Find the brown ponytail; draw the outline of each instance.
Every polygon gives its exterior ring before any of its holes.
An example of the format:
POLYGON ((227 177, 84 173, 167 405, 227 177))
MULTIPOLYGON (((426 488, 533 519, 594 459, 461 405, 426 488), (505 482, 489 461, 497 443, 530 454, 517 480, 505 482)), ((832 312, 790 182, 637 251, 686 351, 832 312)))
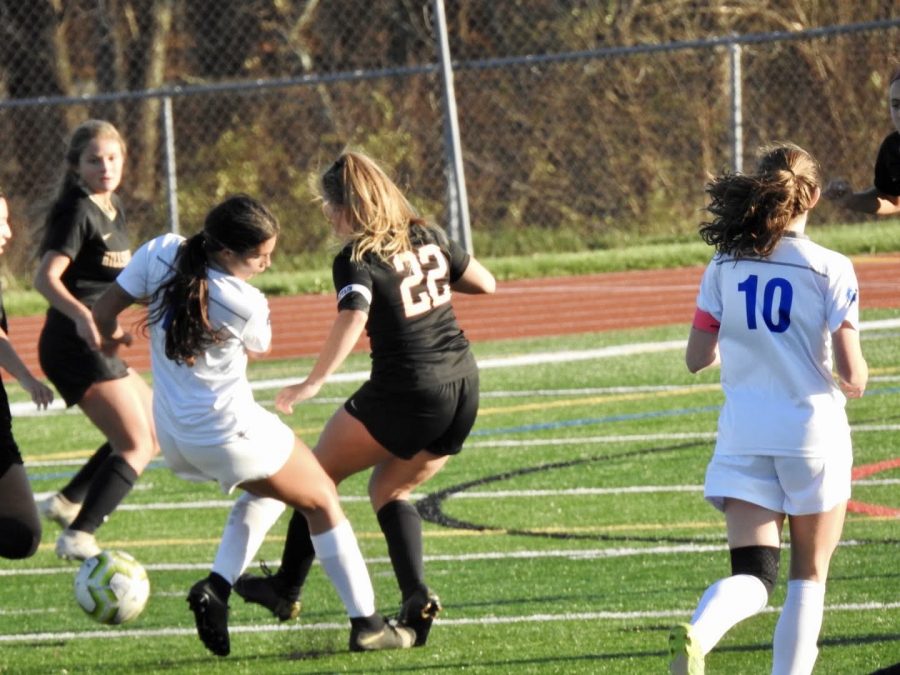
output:
POLYGON ((800 147, 789 143, 763 147, 755 173, 749 175, 727 173, 712 180, 705 189, 711 200, 705 209, 714 216, 711 221, 702 223, 699 229, 700 236, 720 253, 732 255, 738 258, 748 256, 768 256, 780 240, 791 221, 814 205, 817 191, 821 184, 819 167, 813 157, 800 147))

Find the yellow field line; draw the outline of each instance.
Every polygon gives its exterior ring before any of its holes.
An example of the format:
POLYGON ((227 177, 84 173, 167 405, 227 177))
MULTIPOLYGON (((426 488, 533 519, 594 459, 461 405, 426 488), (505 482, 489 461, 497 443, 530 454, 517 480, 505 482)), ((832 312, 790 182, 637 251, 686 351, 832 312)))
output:
MULTIPOLYGON (((610 526, 527 528, 531 532, 554 534, 570 532, 577 534, 585 534, 611 532, 686 529, 699 529, 722 528, 722 521, 673 524, 640 524, 634 525, 622 524, 610 526)), ((166 538, 162 539, 118 540, 101 541, 105 549, 116 549, 147 548, 173 546, 216 546, 221 541, 217 538, 166 538)), ((491 536, 503 535, 510 531, 506 527, 486 530, 447 529, 423 531, 423 535, 428 539, 491 536)), ((381 540, 384 535, 380 532, 356 532, 356 538, 363 540, 381 540)), ((283 544, 285 536, 267 536, 264 542, 283 544)), ((40 545, 39 550, 44 551, 52 550, 56 544, 51 542, 40 545)))
POLYGON ((699 385, 663 391, 643 392, 631 394, 610 394, 610 395, 563 399, 555 401, 507 406, 488 407, 479 409, 479 416, 538 410, 567 407, 575 405, 589 405, 642 400, 652 398, 658 398, 680 396, 698 392, 713 391, 719 389, 721 385, 717 384, 699 385))
MULTIPOLYGON (((475 530, 445 528, 437 530, 426 529, 423 533, 424 538, 435 539, 498 536, 521 529, 536 533, 555 534, 599 534, 617 532, 632 532, 721 529, 724 533, 724 523, 721 519, 713 521, 692 521, 669 523, 631 523, 591 526, 528 528, 498 528, 475 530)), ((124 548, 122 549, 174 546, 217 546, 221 540, 217 538, 166 538, 164 539, 118 540, 102 541, 106 549, 124 548)), ((880 516, 848 514, 847 520, 859 524, 883 521, 897 521, 896 516, 880 516)), ((363 540, 379 540, 383 538, 383 533, 374 531, 355 532, 357 538, 363 540)), ((264 541, 268 543, 284 544, 285 536, 267 536, 264 541)), ((39 545, 39 551, 52 551, 55 545, 53 541, 39 545)))
MULTIPOLYGON (((484 416, 560 408, 576 405, 591 405, 687 395, 693 393, 714 391, 720 388, 719 383, 695 385, 663 391, 643 392, 631 394, 615 394, 577 398, 563 398, 559 400, 507 406, 483 407, 479 408, 479 416, 484 416)), ((43 460, 87 459, 94 451, 81 449, 47 454, 37 454, 33 458, 43 460)), ((321 426, 314 427, 297 427, 292 429, 301 438, 307 438, 314 434, 321 432, 321 426)), ((876 368, 869 370, 870 376, 885 375, 900 372, 900 366, 896 367, 876 368)))

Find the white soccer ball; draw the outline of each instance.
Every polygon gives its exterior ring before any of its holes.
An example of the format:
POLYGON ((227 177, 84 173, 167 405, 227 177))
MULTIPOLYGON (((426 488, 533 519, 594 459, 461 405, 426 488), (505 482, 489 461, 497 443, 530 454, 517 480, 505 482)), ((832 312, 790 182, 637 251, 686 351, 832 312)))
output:
POLYGON ((149 598, 150 588, 149 580, 145 569, 134 557, 123 551, 107 551, 84 561, 75 578, 75 595, 79 605, 90 617, 103 624, 120 624, 138 617, 145 607, 149 598))

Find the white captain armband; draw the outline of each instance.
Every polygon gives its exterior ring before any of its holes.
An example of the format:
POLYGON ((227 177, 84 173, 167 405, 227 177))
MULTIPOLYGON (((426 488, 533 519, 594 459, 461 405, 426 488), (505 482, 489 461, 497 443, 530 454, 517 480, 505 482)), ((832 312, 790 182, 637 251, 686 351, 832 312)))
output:
POLYGON ((363 285, 359 284, 350 284, 340 289, 337 295, 338 304, 349 294, 355 292, 360 293, 370 306, 372 302, 372 294, 370 289, 363 285))

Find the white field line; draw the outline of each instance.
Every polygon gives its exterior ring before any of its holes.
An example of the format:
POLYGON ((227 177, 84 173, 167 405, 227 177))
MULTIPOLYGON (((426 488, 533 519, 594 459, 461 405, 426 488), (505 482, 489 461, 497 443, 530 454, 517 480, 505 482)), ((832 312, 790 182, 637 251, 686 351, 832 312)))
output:
MULTIPOLYGON (((545 446, 624 443, 635 442, 686 440, 715 440, 716 432, 675 432, 677 433, 598 436, 527 439, 503 439, 466 442, 465 449, 487 448, 545 446)), ((33 460, 26 463, 27 469, 72 466, 81 466, 84 462, 83 458, 47 460, 33 460)), ((871 432, 900 431, 900 424, 863 424, 851 426, 854 433, 871 432)))
MULTIPOLYGON (((704 485, 654 485, 599 488, 536 489, 526 490, 464 491, 448 496, 448 500, 465 499, 531 498, 537 497, 621 495, 626 494, 658 494, 669 493, 702 492, 704 485)), ((186 502, 160 502, 140 504, 123 504, 118 507, 117 511, 166 511, 216 509, 230 508, 235 503, 231 500, 206 500, 186 502)), ((853 482, 853 486, 866 487, 894 486, 900 484, 900 479, 866 479, 853 482)), ((341 502, 362 503, 370 501, 366 495, 340 495, 341 502)), ((37 501, 51 496, 54 492, 43 492, 34 494, 37 501)), ((425 495, 413 494, 411 500, 416 501, 425 495)))
MULTIPOLYGON (((624 344, 588 350, 570 350, 520 355, 516 356, 479 359, 479 369, 516 367, 600 359, 676 350, 684 350, 687 340, 672 340, 653 342, 624 344)), ((64 404, 58 399, 45 411, 37 411, 32 402, 17 402, 10 405, 14 417, 44 415, 50 412, 65 412, 64 404)), ((277 389, 296 382, 297 376, 289 378, 283 378, 255 381, 251 385, 254 390, 262 390, 277 389)), ((369 376, 369 370, 334 374, 328 379, 329 383, 365 381, 369 376)), ((900 327, 900 318, 861 322, 860 330, 882 330, 900 327)), ((77 413, 75 409, 67 411, 73 414, 77 413)))
MULTIPOLYGON (((576 561, 648 555, 662 555, 692 553, 702 553, 727 550, 727 545, 723 542, 715 544, 681 544, 669 546, 625 547, 602 549, 542 550, 531 550, 504 552, 490 552, 425 556, 425 563, 448 562, 452 563, 459 562, 494 561, 521 559, 558 558, 576 561)), ((0 577, 49 576, 60 574, 72 574, 74 567, 68 565, 59 567, 22 569, 0 569, 0 577)), ((211 563, 160 563, 143 565, 150 572, 209 570, 211 563)), ((387 557, 365 558, 368 565, 389 565, 391 560, 387 557)))
MULTIPOLYGON (((686 344, 685 339, 665 342, 653 342, 621 345, 589 350, 550 352, 507 357, 479 359, 478 364, 480 369, 528 366, 543 364, 608 358, 679 349, 683 349, 686 344)), ((298 376, 283 378, 255 381, 250 384, 255 391, 277 389, 297 382, 298 376)), ((333 374, 328 379, 328 383, 362 382, 368 379, 370 370, 333 374)), ((19 402, 10 405, 14 416, 32 416, 46 414, 47 411, 37 411, 32 402, 19 402)), ((64 410, 64 404, 60 401, 55 401, 47 410, 52 412, 64 410)))
MULTIPOLYGON (((530 550, 499 552, 495 551, 461 554, 425 555, 425 563, 449 563, 491 561, 549 559, 553 558, 574 561, 590 561, 615 558, 683 554, 695 554, 728 551, 725 541, 708 544, 683 544, 637 547, 620 547, 585 549, 530 550)), ((69 565, 45 568, 24 568, 0 569, 0 577, 50 576, 63 574, 71 575, 75 567, 69 565)), ((211 563, 207 562, 198 563, 155 563, 143 565, 150 572, 159 572, 209 570, 211 563)), ((365 560, 368 565, 391 565, 389 557, 372 557, 365 560)), ((839 542, 839 547, 854 547, 860 545, 857 540, 844 540, 839 542)))
MULTIPOLYGON (((555 614, 538 614, 511 616, 489 616, 438 620, 442 628, 482 625, 496 625, 521 623, 576 622, 603 620, 628 621, 647 619, 668 619, 691 616, 692 608, 645 611, 619 612, 609 611, 555 614)), ((37 642, 82 639, 142 638, 184 636, 195 635, 194 628, 131 629, 113 628, 104 630, 44 632, 15 635, 0 635, 0 643, 37 642)), ((261 633, 347 630, 346 622, 332 623, 277 625, 229 625, 229 633, 261 633)), ((883 603, 851 603, 828 605, 825 612, 881 612, 900 608, 900 602, 883 603)), ((770 613, 781 612, 781 607, 768 607, 762 612, 770 613)))

